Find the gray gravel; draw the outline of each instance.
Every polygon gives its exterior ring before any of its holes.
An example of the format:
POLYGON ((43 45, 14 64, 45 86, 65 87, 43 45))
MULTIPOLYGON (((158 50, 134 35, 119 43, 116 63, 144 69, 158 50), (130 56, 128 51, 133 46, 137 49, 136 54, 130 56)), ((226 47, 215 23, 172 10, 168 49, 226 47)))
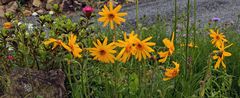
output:
MULTIPOLYGON (((197 0, 197 19, 204 23, 208 22, 210 18, 217 17, 221 18, 222 23, 223 22, 232 21, 236 21, 238 16, 240 13, 240 0, 197 0)), ((145 0, 145 2, 140 4, 139 7, 139 17, 143 17, 144 15, 151 18, 147 21, 150 23, 154 22, 156 18, 154 18, 155 16, 159 14, 161 16, 166 17, 171 21, 172 18, 173 20, 174 10, 174 0, 145 0)), ((136 14, 136 10, 135 6, 131 6, 123 9, 123 11, 127 11, 128 13, 127 19, 134 22, 136 14)), ((177 0, 178 2, 178 13, 180 14, 187 11, 187 0, 177 0)), ((193 13, 191 13, 191 20, 193 20, 193 13)), ((191 0, 192 4, 192 9, 193 7, 193 1, 195 0, 191 0)))

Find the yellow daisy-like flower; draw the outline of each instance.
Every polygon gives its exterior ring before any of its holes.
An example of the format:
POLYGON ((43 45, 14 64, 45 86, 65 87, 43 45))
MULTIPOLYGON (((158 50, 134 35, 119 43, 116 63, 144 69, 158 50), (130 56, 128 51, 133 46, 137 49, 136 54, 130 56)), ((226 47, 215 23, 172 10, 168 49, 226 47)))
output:
POLYGON ((211 41, 211 43, 217 47, 219 47, 222 43, 227 42, 227 38, 226 40, 224 35, 222 34, 224 33, 219 33, 219 30, 215 31, 211 29, 210 30, 210 35, 209 36, 213 38, 211 41))
POLYGON ((150 52, 154 52, 154 50, 149 46, 154 46, 157 44, 152 42, 147 42, 151 39, 153 38, 151 37, 149 37, 141 41, 140 39, 137 39, 134 44, 135 44, 136 51, 135 49, 136 52, 135 53, 136 60, 137 58, 139 62, 140 61, 142 60, 142 56, 145 60, 148 56, 149 59, 151 57, 150 52))
POLYGON ((177 76, 178 75, 180 70, 179 69, 180 65, 176 62, 173 61, 172 63, 175 65, 175 68, 166 68, 165 71, 164 76, 165 74, 165 78, 162 79, 165 81, 169 80, 177 76))
POLYGON ((12 23, 10 22, 6 22, 3 24, 3 28, 8 29, 12 28, 12 23))
POLYGON ((90 56, 91 55, 95 57, 92 59, 96 60, 106 63, 114 63, 115 58, 113 54, 117 52, 113 49, 117 46, 114 45, 114 42, 113 42, 109 44, 107 44, 108 38, 105 38, 102 44, 98 39, 97 41, 97 45, 94 41, 93 43, 95 47, 96 48, 91 48, 87 49, 91 52, 90 56))
POLYGON ((224 62, 223 63, 224 58, 233 55, 229 52, 226 52, 225 49, 230 47, 232 44, 227 46, 226 48, 224 45, 224 43, 223 43, 217 48, 220 50, 215 50, 212 52, 216 54, 213 56, 214 61, 216 58, 217 60, 217 61, 215 65, 214 64, 214 69, 218 69, 220 65, 221 63, 223 67, 225 70, 226 68, 226 66, 224 62))
POLYGON ((172 55, 175 49, 174 42, 174 36, 175 36, 173 31, 172 36, 171 42, 168 38, 163 39, 164 46, 165 45, 168 49, 169 50, 164 52, 162 51, 158 52, 158 53, 160 56, 159 62, 163 63, 166 62, 167 58, 167 57, 172 55))
POLYGON ((71 33, 68 39, 69 41, 68 42, 68 46, 64 45, 63 46, 64 48, 70 52, 72 52, 73 56, 76 57, 80 57, 78 58, 83 57, 79 54, 83 51, 82 50, 79 46, 79 45, 75 43, 77 38, 77 36, 71 33))
POLYGON ((103 9, 102 7, 102 12, 97 13, 102 16, 102 17, 97 20, 100 22, 104 22, 103 27, 106 27, 109 22, 110 24, 111 29, 114 29, 114 22, 119 25, 122 23, 120 22, 125 22, 125 19, 124 19, 120 17, 125 16, 128 14, 126 13, 119 13, 119 12, 122 7, 123 6, 119 5, 115 8, 113 10, 113 6, 112 2, 109 2, 109 7, 108 9, 106 5, 105 4, 103 9))
POLYGON ((60 40, 52 38, 49 39, 49 40, 42 42, 46 45, 50 45, 49 44, 53 43, 53 45, 52 50, 56 48, 58 46, 68 46, 65 44, 60 40))
POLYGON ((125 31, 124 36, 124 41, 120 40, 119 39, 117 44, 116 42, 116 46, 121 47, 122 47, 122 49, 119 54, 118 54, 116 58, 120 61, 124 63, 126 63, 126 61, 128 61, 132 55, 135 55, 136 48, 134 47, 134 43, 137 38, 137 34, 134 34, 133 30, 129 36, 129 38, 127 38, 127 35, 125 31))

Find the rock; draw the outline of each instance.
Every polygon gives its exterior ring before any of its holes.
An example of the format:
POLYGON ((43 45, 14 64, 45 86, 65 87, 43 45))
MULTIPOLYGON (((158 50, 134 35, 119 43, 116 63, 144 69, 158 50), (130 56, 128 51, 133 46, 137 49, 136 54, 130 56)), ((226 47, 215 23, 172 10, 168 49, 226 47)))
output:
POLYGON ((4 6, 0 6, 0 17, 4 17, 4 6))
POLYGON ((24 10, 23 12, 24 16, 31 16, 32 12, 28 10, 24 10))
POLYGON ((6 7, 6 9, 7 7, 6 12, 10 12, 15 13, 18 7, 18 5, 16 1, 12 1, 14 2, 10 2, 6 7))
POLYGON ((61 69, 46 71, 35 70, 26 68, 17 68, 12 71, 10 77, 11 84, 10 85, 10 92, 6 93, 4 96, 4 98, 34 98, 37 96, 41 96, 41 98, 66 98, 66 90, 64 86, 65 76, 64 72, 61 69))
POLYGON ((40 7, 42 4, 41 0, 33 0, 33 5, 37 7, 40 7))
POLYGON ((74 9, 72 4, 74 3, 70 0, 63 0, 62 4, 61 5, 61 9, 64 11, 70 11, 68 10, 73 11, 76 9, 74 9))
POLYGON ((39 14, 44 14, 44 10, 40 9, 41 10, 35 11, 39 14))
POLYGON ((53 4, 60 4, 62 0, 47 0, 46 9, 50 10, 52 8, 53 4))
POLYGON ((6 4, 10 2, 14 1, 16 0, 0 0, 1 2, 1 4, 6 4))

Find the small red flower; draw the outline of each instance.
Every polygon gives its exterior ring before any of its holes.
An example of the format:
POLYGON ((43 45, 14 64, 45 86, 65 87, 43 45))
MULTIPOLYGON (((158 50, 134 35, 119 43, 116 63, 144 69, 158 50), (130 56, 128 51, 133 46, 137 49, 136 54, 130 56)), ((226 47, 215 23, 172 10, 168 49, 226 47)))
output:
POLYGON ((8 60, 13 60, 15 58, 11 55, 10 55, 8 56, 7 57, 8 60))

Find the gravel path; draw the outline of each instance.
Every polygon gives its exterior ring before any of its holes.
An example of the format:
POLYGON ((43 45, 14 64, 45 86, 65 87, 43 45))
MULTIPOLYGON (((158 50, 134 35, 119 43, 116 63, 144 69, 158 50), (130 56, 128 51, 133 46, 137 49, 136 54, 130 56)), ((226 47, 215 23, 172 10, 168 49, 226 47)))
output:
MULTIPOLYGON (((236 21, 238 16, 239 14, 240 16, 240 0, 197 0, 197 19, 201 20, 202 23, 205 23, 209 21, 209 19, 214 18, 212 17, 217 17, 221 18, 221 22, 234 21, 236 21)), ((155 16, 159 14, 160 16, 167 17, 170 21, 173 19, 174 7, 174 0, 145 0, 145 3, 141 3, 139 6, 139 17, 143 17, 144 15, 150 18, 148 21, 150 23, 154 22, 156 18, 154 18, 155 16)), ((128 13, 127 19, 131 21, 135 21, 136 11, 136 10, 135 6, 131 6, 123 9, 123 11, 127 11, 128 13)), ((178 13, 186 12, 187 8, 187 0, 177 0, 178 2, 178 13)), ((193 15, 191 12, 191 20, 193 20, 193 15)), ((191 0, 193 6, 193 1, 195 0, 191 0)))

